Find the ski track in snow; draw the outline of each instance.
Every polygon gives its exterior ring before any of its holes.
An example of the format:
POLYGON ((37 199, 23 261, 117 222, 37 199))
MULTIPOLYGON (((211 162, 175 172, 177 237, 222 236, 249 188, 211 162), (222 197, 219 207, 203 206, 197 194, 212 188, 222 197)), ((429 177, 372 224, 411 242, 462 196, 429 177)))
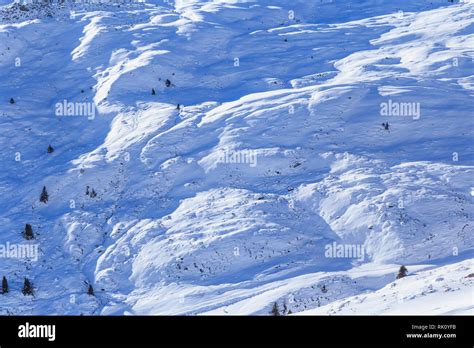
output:
POLYGON ((270 0, 176 0, 117 6, 95 5, 54 9, 51 16, 35 7, 26 12, 10 6, 0 7, 0 144, 4 145, 0 155, 0 246, 8 243, 38 243, 40 250, 39 261, 3 258, 0 270, 9 280, 11 293, 0 297, 0 314, 132 315, 139 314, 268 314, 274 302, 296 314, 472 314, 474 309, 472 265, 474 240, 473 180, 474 2, 361 0, 343 1, 270 0), (65 101, 95 103, 95 117, 55 117, 56 104, 65 101), (389 101, 420 104, 419 116, 380 116, 381 104, 389 101), (334 243, 364 246, 363 259, 325 257, 325 246, 334 243), (255 154, 255 163, 221 163, 219 157, 226 154, 255 154), (26 275, 35 285, 35 297, 24 297, 19 290, 26 275), (25 242, 21 234, 26 222, 32 225, 37 239, 25 242), (47 205, 37 200, 44 185, 49 191, 47 205), (408 268, 408 277, 394 280, 401 264, 408 268), (87 283, 92 283, 96 296, 87 296, 87 283), (97 193, 96 198, 85 194, 87 185, 97 193), (56 150, 50 154, 45 151, 50 143, 56 150), (381 122, 390 122, 390 130, 383 129, 381 122))

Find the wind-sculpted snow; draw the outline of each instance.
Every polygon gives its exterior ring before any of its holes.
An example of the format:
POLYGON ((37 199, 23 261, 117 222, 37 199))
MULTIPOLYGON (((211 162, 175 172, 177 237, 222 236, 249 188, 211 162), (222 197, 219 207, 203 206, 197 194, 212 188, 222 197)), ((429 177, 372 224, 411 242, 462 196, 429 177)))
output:
POLYGON ((276 302, 285 314, 390 314, 394 313, 447 314, 472 314, 473 199, 474 195, 473 138, 474 2, 361 0, 346 1, 220 0, 179 0, 124 4, 62 4, 55 7, 16 4, 0 7, 0 163, 0 243, 39 245, 39 259, 6 257, 1 259, 0 275, 8 277, 11 293, 0 296, 0 314, 268 314, 276 302), (27 298, 20 293, 24 276, 32 280, 36 296, 27 298), (26 242, 21 234, 27 223, 32 226, 36 238, 26 242), (351 255, 330 253, 339 246, 353 247, 351 255), (395 280, 401 264, 408 268, 408 276, 395 280), (44 185, 50 196, 46 203, 38 201, 44 185), (94 287, 94 296, 86 294, 89 284, 94 287))
POLYGON ((402 278, 372 293, 360 294, 336 301, 330 304, 305 312, 310 315, 336 315, 340 314, 349 315, 361 313, 370 314, 440 315, 471 314, 474 309, 472 298, 472 289, 474 285, 474 273, 472 273, 472 260, 436 268, 423 269, 415 274, 412 278, 402 278))

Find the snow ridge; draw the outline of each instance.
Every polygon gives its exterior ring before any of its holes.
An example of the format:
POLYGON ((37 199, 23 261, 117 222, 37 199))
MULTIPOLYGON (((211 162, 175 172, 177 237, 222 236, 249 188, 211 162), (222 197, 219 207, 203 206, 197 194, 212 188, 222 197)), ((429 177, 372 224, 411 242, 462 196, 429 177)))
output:
POLYGON ((9 281, 11 293, 0 296, 0 314, 134 315, 141 314, 268 314, 275 301, 288 314, 472 314, 474 225, 473 79, 474 57, 474 2, 361 0, 346 1, 220 0, 177 0, 122 4, 67 4, 57 7, 12 4, 0 8, 0 120, 1 163, 0 180, 0 247, 6 243, 39 245, 39 258, 3 258, 0 269, 9 281), (20 292, 24 276, 33 281, 35 297, 23 296, 20 292), (339 245, 362 254, 328 256, 328 250, 339 245), (32 226, 36 238, 26 242, 21 233, 27 222, 32 226), (395 280, 400 264, 408 267, 408 276, 395 280), (45 204, 38 199, 44 185, 50 197, 45 204), (65 113, 58 114, 58 104, 65 103, 65 113), (94 289, 94 297, 87 294, 89 283, 94 289))

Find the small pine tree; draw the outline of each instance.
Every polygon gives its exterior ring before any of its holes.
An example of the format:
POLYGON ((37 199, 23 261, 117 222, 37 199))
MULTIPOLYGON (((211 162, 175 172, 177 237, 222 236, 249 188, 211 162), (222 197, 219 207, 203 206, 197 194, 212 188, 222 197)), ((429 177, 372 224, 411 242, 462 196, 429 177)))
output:
POLYGON ((270 314, 274 316, 280 316, 280 313, 278 305, 275 301, 272 307, 272 309, 270 313, 270 314))
POLYGON ((156 92, 154 88, 152 88, 152 95, 156 95, 156 92))
POLYGON ((47 203, 47 202, 49 198, 49 196, 45 186, 44 185, 42 192, 40 196, 40 201, 43 203, 47 203))
POLYGON ((407 271, 408 271, 406 267, 402 265, 400 268, 397 276, 396 279, 400 279, 406 276, 407 275, 407 271))
POLYGON ((165 83, 166 87, 171 87, 172 84, 170 80, 168 79, 166 79, 165 83))
POLYGON ((10 98, 10 102, 9 100, 10 104, 14 104, 15 102, 16 101, 12 98, 10 98))
POLYGON ((9 292, 8 282, 5 276, 3 276, 2 283, 2 294, 5 294, 9 292))
POLYGON ((25 226, 24 233, 24 238, 27 240, 31 240, 35 238, 34 235, 33 230, 31 225, 27 223, 25 226))
POLYGON ((94 291, 92 285, 89 284, 87 294, 91 296, 94 296, 94 291))
POLYGON ((50 144, 47 149, 47 152, 50 153, 54 152, 54 149, 50 144))
POLYGON ((321 290, 323 293, 327 293, 328 290, 327 289, 325 285, 322 285, 321 290))
POLYGON ((23 287, 22 292, 24 296, 31 295, 33 295, 33 287, 31 283, 28 278, 25 278, 23 287))

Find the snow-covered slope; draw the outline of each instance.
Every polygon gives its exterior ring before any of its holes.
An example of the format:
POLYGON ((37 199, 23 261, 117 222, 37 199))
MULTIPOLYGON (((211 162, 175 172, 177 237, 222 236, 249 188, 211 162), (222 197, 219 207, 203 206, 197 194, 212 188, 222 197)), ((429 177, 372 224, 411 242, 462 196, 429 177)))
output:
POLYGON ((474 310, 474 302, 472 288, 474 284, 474 273, 468 273, 473 271, 473 262, 471 260, 419 272, 410 277, 402 278, 374 292, 360 294, 330 303, 324 306, 303 312, 309 315, 335 315, 342 314, 347 315, 364 313, 365 314, 389 314, 434 315, 472 314, 474 310))
POLYGON ((8 278, 11 291, 0 297, 0 314, 268 314, 275 302, 293 313, 341 314, 396 313, 473 313, 472 282, 474 191, 473 111, 474 71, 474 2, 366 0, 335 1, 231 0, 176 0, 126 4, 65 5, 11 5, 0 8, 0 162, 0 243, 39 245, 39 260, 9 257, 1 259, 0 274, 8 278), (36 289, 34 298, 20 294, 24 276, 29 278, 36 289), (360 254, 328 255, 327 248, 354 247, 360 254), (26 242, 21 234, 27 222, 33 229, 36 239, 26 242), (408 267, 408 277, 394 281, 401 264, 408 267), (50 197, 46 203, 38 201, 44 185, 50 197), (94 287, 94 296, 87 295, 88 283, 94 287), (424 288, 433 283, 433 291, 424 288))

